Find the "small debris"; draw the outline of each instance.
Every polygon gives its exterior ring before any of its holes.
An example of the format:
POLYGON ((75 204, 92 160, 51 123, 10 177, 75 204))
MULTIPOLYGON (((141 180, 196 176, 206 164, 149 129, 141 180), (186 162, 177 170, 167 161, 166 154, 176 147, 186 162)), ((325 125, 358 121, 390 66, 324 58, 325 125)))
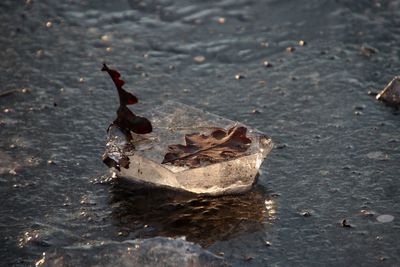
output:
POLYGON ((41 49, 40 49, 36 51, 36 57, 40 58, 44 55, 44 51, 41 49))
POLYGON ((378 259, 381 261, 386 261, 388 259, 386 257, 382 256, 378 259))
POLYGON ((383 90, 376 95, 376 99, 384 102, 388 104, 393 106, 400 107, 400 76, 396 76, 389 82, 383 90))
POLYGON ((245 255, 244 260, 247 261, 253 260, 255 257, 254 255, 245 255))
POLYGON ((52 23, 51 21, 47 21, 45 25, 47 28, 51 28, 53 24, 52 23))
POLYGON ((264 67, 269 68, 273 66, 269 61, 264 61, 263 64, 264 67))
POLYGON ((307 210, 304 210, 299 213, 304 217, 311 217, 311 212, 307 210))
POLYGON ((206 58, 204 56, 200 55, 196 56, 192 59, 196 62, 199 63, 200 63, 204 62, 206 58))
POLYGON ((372 217, 376 215, 375 212, 367 210, 364 210, 364 209, 360 211, 360 215, 366 217, 372 217))
POLYGON ((346 219, 343 219, 341 223, 341 226, 344 228, 352 228, 353 226, 347 223, 346 219))
POLYGON ((299 46, 305 46, 307 43, 303 40, 299 40, 298 43, 299 46))
POLYGON ((355 115, 359 116, 364 114, 360 111, 356 110, 354 113, 354 115, 355 115))
POLYGON ((102 35, 100 39, 102 40, 100 41, 106 42, 110 40, 111 38, 111 36, 106 34, 102 35))
POLYGON ((227 20, 223 17, 219 17, 217 20, 218 23, 220 24, 224 24, 226 21, 227 20))
POLYGON ((280 143, 282 144, 278 144, 274 147, 277 149, 283 149, 287 147, 288 145, 284 143, 280 143))
POLYGON ((79 80, 80 83, 82 83, 86 80, 82 77, 80 77, 79 80))
POLYGON ((374 48, 369 46, 361 46, 361 54, 367 57, 371 57, 372 55, 377 53, 378 52, 377 49, 374 48))
POLYGON ((385 215, 381 215, 377 217, 377 221, 381 223, 388 223, 393 221, 394 220, 394 216, 387 214, 383 214, 385 215))
POLYGON ((244 79, 246 77, 244 75, 240 74, 236 74, 235 77, 236 80, 244 79))
POLYGON ((269 48, 269 43, 267 42, 262 42, 260 43, 261 47, 267 48, 268 46, 269 48))
POLYGON ((46 162, 50 165, 55 165, 55 162, 53 160, 49 160, 46 162))
POLYGON ((268 247, 272 246, 272 243, 268 241, 265 241, 265 245, 268 247))
POLYGON ((261 112, 259 110, 255 109, 253 109, 252 112, 254 114, 261 114, 261 112))
POLYGON ((286 48, 286 52, 294 52, 295 50, 295 48, 291 46, 290 46, 286 48))
POLYGON ((111 47, 107 47, 106 50, 107 52, 111 52, 112 50, 112 48, 111 47))

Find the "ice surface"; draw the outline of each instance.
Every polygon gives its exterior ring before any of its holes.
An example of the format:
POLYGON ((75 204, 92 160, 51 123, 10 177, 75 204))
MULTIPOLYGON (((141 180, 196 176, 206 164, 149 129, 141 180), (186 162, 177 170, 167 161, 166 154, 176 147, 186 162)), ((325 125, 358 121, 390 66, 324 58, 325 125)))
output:
POLYGON ((61 267, 66 266, 136 266, 179 266, 183 267, 218 266, 225 266, 223 258, 217 256, 206 250, 202 249, 199 245, 189 242, 181 238, 176 239, 160 237, 130 240, 122 242, 108 242, 104 244, 79 246, 74 246, 57 249, 58 250, 47 254, 36 262, 36 266, 46 267, 47 266, 57 266, 61 267))
POLYGON ((236 125, 243 125, 216 115, 208 113, 180 103, 169 101, 144 115, 153 123, 153 133, 144 135, 135 135, 132 141, 134 149, 129 144, 117 128, 112 127, 109 132, 109 138, 105 155, 116 161, 129 157, 129 168, 121 166, 120 170, 115 170, 119 176, 150 183, 184 190, 196 193, 216 195, 221 194, 242 192, 251 188, 263 160, 272 148, 272 140, 264 134, 245 126, 248 130, 247 135, 252 141, 244 156, 217 163, 212 163, 195 168, 184 167, 167 164, 161 164, 169 146, 173 144, 184 144, 184 138, 186 134, 197 133, 209 134, 216 127, 228 129, 236 125))

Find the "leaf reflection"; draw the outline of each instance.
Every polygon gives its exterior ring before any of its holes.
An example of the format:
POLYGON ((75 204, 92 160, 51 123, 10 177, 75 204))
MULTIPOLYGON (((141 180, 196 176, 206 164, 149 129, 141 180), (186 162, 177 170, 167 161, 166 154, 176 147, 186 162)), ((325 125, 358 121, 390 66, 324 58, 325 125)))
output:
POLYGON ((159 188, 150 188, 120 178, 113 186, 111 204, 113 208, 112 214, 116 225, 131 238, 143 238, 157 236, 166 236, 170 237, 181 236, 186 236, 187 240, 198 243, 205 247, 221 240, 228 240, 243 234, 262 230, 265 224, 272 223, 275 218, 275 202, 271 195, 264 187, 257 186, 251 191, 245 194, 224 196, 216 198, 196 195, 159 188))

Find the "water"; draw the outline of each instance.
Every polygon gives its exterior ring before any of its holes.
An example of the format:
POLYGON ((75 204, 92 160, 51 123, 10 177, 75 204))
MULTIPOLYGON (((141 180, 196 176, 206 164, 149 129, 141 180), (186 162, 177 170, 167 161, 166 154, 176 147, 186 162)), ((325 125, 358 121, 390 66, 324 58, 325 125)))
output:
MULTIPOLYGON (((42 254, 74 247, 74 257, 96 254, 97 248, 80 254, 85 245, 107 244, 99 251, 118 251, 124 241, 139 238, 183 236, 224 258, 226 264, 236 266, 295 265, 310 266, 331 265, 394 266, 400 263, 399 230, 400 207, 399 176, 400 147, 398 112, 374 100, 367 92, 381 88, 399 72, 400 1, 275 1, 167 1, 16 1, 6 0, 0 2, 1 90, 27 90, 0 97, 1 114, 0 119, 0 195, 2 202, 0 212, 1 266, 30 266, 42 258, 42 254), (211 199, 146 189, 107 179, 107 168, 100 161, 106 135, 105 128, 115 116, 117 97, 109 79, 100 70, 103 60, 121 72, 128 88, 143 101, 133 109, 139 112, 168 100, 176 100, 246 124, 270 135, 278 146, 262 165, 257 187, 245 195, 211 199), (377 221, 379 215, 392 215, 394 220, 384 223, 377 221), (377 53, 362 53, 361 46, 373 47, 377 53), (343 218, 353 228, 341 227, 343 218), (263 66, 265 59, 273 65, 270 69, 263 66), (306 46, 298 46, 298 40, 306 40, 306 46), (292 53, 285 50, 290 46, 296 48, 292 53)), ((104 265, 110 264, 111 258, 104 256, 104 265)))

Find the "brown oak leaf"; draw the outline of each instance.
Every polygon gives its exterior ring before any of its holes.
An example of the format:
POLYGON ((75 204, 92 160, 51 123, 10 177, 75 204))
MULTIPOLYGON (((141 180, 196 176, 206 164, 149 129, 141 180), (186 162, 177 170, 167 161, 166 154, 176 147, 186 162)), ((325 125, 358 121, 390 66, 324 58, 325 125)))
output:
MULTIPOLYGON (((144 134, 152 132, 152 126, 150 121, 146 118, 135 115, 127 106, 138 103, 138 98, 132 94, 126 91, 122 87, 125 82, 120 79, 120 74, 118 71, 111 69, 105 64, 103 66, 102 71, 106 71, 112 79, 117 89, 119 97, 120 105, 117 111, 117 118, 113 122, 108 128, 109 135, 112 135, 111 131, 116 128, 122 133, 128 142, 132 140, 132 136, 131 132, 138 134, 144 134)), ((113 167, 120 171, 120 167, 129 168, 129 159, 127 156, 123 155, 123 151, 119 151, 120 157, 110 157, 108 151, 106 151, 103 156, 103 162, 111 168, 113 167)))
POLYGON ((125 82, 120 79, 120 74, 118 71, 108 68, 106 64, 103 64, 102 71, 108 72, 114 83, 117 89, 119 97, 120 105, 117 111, 117 117, 114 121, 113 124, 117 125, 130 139, 131 136, 130 131, 139 134, 144 134, 152 132, 152 126, 149 120, 143 117, 137 116, 126 106, 138 103, 138 98, 132 94, 126 91, 122 87, 125 82))
POLYGON ((170 145, 162 163, 167 165, 167 163, 178 166, 188 166, 192 168, 199 167, 207 163, 215 163, 246 155, 246 152, 250 146, 251 140, 246 136, 247 128, 242 126, 235 126, 227 130, 220 128, 215 128, 210 135, 206 135, 198 133, 187 134, 185 137, 185 145, 178 144, 174 145, 170 145))

